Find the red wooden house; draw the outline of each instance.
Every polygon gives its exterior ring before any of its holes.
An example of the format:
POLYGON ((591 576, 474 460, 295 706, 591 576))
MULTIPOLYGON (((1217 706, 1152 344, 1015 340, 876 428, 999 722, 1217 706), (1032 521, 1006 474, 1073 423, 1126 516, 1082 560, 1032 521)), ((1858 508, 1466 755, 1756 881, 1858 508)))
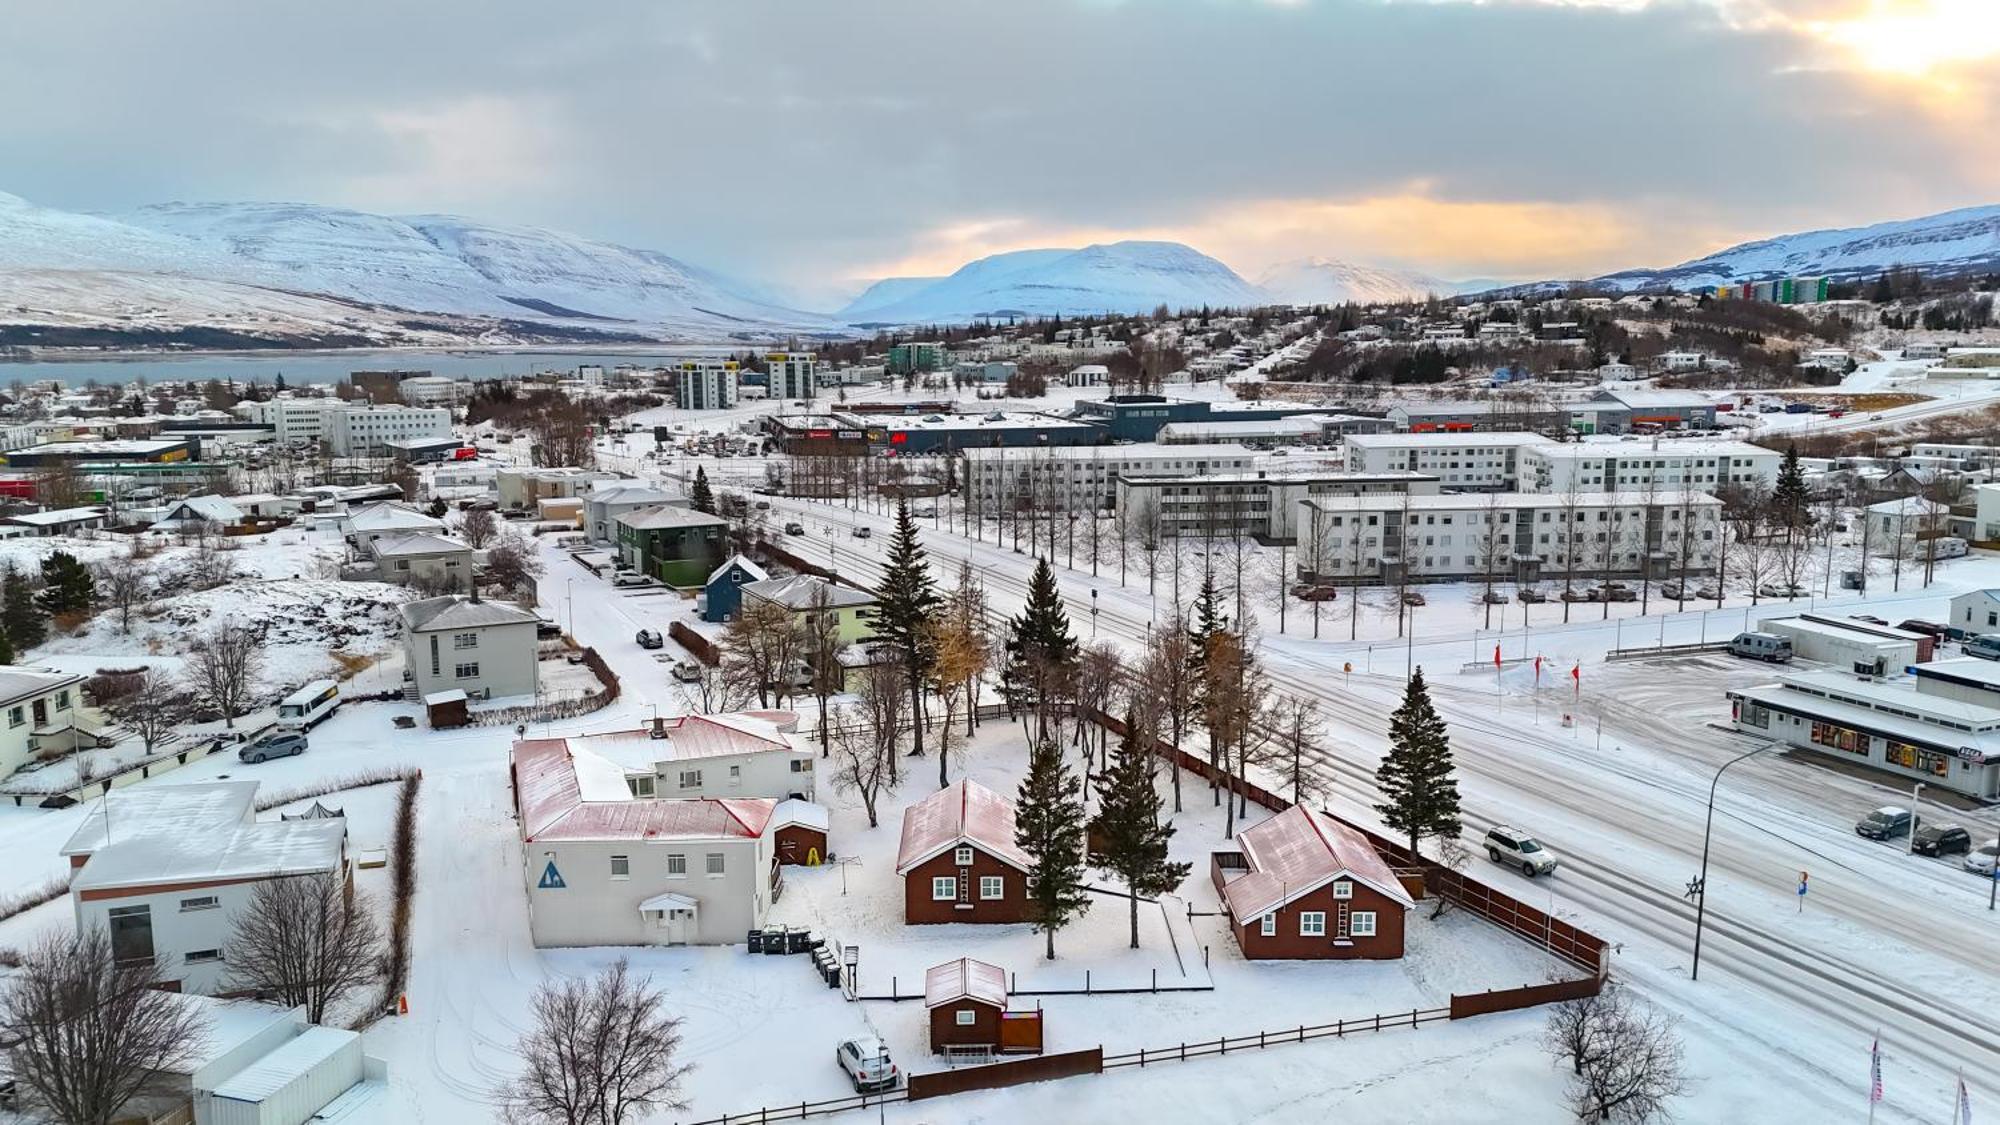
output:
POLYGON ((1211 874, 1244 957, 1254 959, 1396 959, 1403 956, 1405 916, 1414 906, 1413 898, 1364 836, 1345 824, 1300 805, 1237 834, 1238 850, 1213 852, 1211 874))
POLYGON ((1010 1012, 1005 971, 989 963, 963 958, 929 968, 926 974, 924 998, 929 1017, 931 1050, 939 1054, 1041 1053, 1042 1047, 1041 1010, 1010 1012))
POLYGON ((896 872, 904 879, 906 924, 959 922, 1015 923, 1029 920, 1032 914, 1025 880, 1030 861, 1015 842, 1016 821, 1013 801, 975 782, 961 780, 905 810, 896 872))

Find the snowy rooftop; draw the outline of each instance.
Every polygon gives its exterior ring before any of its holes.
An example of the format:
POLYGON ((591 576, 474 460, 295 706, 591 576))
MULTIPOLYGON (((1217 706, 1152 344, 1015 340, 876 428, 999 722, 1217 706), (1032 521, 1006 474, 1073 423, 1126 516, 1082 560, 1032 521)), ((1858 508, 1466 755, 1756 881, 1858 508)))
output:
POLYGON ((447 595, 408 603, 401 607, 401 614, 406 627, 413 631, 432 631, 539 622, 537 615, 510 603, 486 600, 476 601, 462 595, 447 595))
POLYGON ((590 759, 616 766, 590 753, 574 755, 563 738, 519 741, 513 747, 513 767, 523 840, 690 839, 756 838, 764 834, 777 802, 767 799, 707 799, 673 800, 629 798, 601 800, 586 796, 579 781, 579 764, 591 769, 590 759))
POLYGON ((1711 408, 1715 405, 1713 401, 1702 396, 1678 391, 1642 389, 1619 389, 1600 393, 1594 401, 1599 404, 1615 401, 1629 407, 1699 409, 1711 408))
POLYGON ((1981 706, 1919 692, 1913 681, 1864 680, 1844 671, 1824 671, 1782 675, 1778 683, 1731 692, 1790 708, 1806 702, 1829 718, 1853 717, 1895 734, 1899 729, 1917 738, 1934 741, 1942 736, 1980 746, 1991 752, 2000 751, 2000 708, 1981 706), (1952 733, 1944 736, 1938 727, 1949 727, 1952 733))
POLYGON ((983 414, 974 413, 903 416, 873 416, 868 419, 869 427, 887 432, 900 431, 977 428, 998 429, 1038 428, 1047 429, 1066 429, 1089 428, 1090 424, 1051 414, 996 411, 983 414))
POLYGON ((318 1025, 308 1027, 297 1036, 267 1053, 216 1087, 213 1093, 216 1098, 240 1102, 261 1103, 359 1039, 358 1032, 318 1025))
POLYGON ((711 583, 733 567, 738 567, 754 581, 762 581, 768 576, 761 566, 739 554, 734 554, 710 573, 704 584, 711 583))
POLYGON ((998 966, 968 958, 960 959, 931 967, 926 973, 924 994, 925 1008, 934 1008, 961 1000, 967 999, 1005 1009, 1008 999, 1005 971, 998 966))
POLYGON ((343 820, 253 821, 256 782, 216 782, 190 785, 169 785, 107 795, 104 806, 91 814, 63 848, 63 855, 89 855, 72 882, 72 890, 119 888, 161 883, 244 879, 337 870, 343 854, 347 828, 343 820))
POLYGON ((35 695, 40 695, 83 681, 81 675, 50 670, 0 665, 0 704, 35 695))
POLYGON ((1256 453, 1237 443, 1215 443, 1172 445, 1152 443, 1134 443, 1122 445, 1101 446, 973 448, 962 451, 962 456, 973 461, 999 460, 1100 461, 1110 464, 1122 461, 1232 457, 1250 458, 1270 455, 1256 453))
POLYGON ((405 505, 392 502, 384 502, 370 505, 350 514, 347 519, 349 526, 356 531, 422 530, 443 532, 445 525, 442 521, 405 505))
POLYGON ((59 853, 65 856, 88 855, 104 846, 107 840, 146 835, 212 835, 230 830, 253 817, 258 782, 251 779, 123 788, 109 792, 70 837, 59 853))
POLYGON ((1485 432, 1437 433, 1433 432, 1413 433, 1349 434, 1344 437, 1345 444, 1359 448, 1381 448, 1394 449, 1429 446, 1458 447, 1467 445, 1488 446, 1523 446, 1552 444, 1546 436, 1537 433, 1506 431, 1485 432))
POLYGON ((375 557, 382 558, 405 556, 422 556, 471 551, 467 544, 446 536, 420 532, 375 540, 371 548, 375 557))
POLYGON ((181 1007, 198 1009, 204 1019, 204 1027, 198 1043, 192 1046, 189 1055, 179 1064, 178 1072, 191 1075, 240 1047, 273 1025, 303 1020, 303 1013, 282 1005, 249 1000, 229 1000, 193 994, 175 994, 181 1007))
POLYGON ((1368 886, 1409 908, 1415 903, 1366 838, 1348 826, 1300 804, 1241 832, 1236 838, 1250 870, 1226 883, 1223 893, 1232 915, 1239 920, 1260 917, 1338 878, 1348 878, 1368 886))
POLYGON ((795 826, 827 830, 830 822, 828 809, 822 805, 796 798, 789 798, 779 803, 772 813, 772 824, 778 827, 795 826))
MULTIPOLYGON (((1579 508, 1634 507, 1679 502, 1680 494, 1661 493, 1650 497, 1639 492, 1566 494, 1490 492, 1477 494, 1409 495, 1391 493, 1350 496, 1314 496, 1303 498, 1300 502, 1328 512, 1376 512, 1401 511, 1407 506, 1410 512, 1481 510, 1491 507, 1498 509, 1518 509, 1563 508, 1573 504, 1579 508)), ((1688 495, 1690 502, 1699 505, 1720 504, 1708 493, 1695 492, 1688 495)))
POLYGON ((568 740, 573 750, 600 756, 624 768, 650 772, 656 763, 766 752, 792 752, 804 749, 772 721, 747 713, 702 715, 686 715, 659 720, 665 737, 654 737, 646 727, 631 730, 574 736, 568 740))
POLYGON ((591 490, 584 498, 587 502, 603 504, 635 504, 646 505, 675 503, 685 498, 677 494, 641 484, 621 482, 606 482, 591 490))
POLYGON ((817 600, 824 590, 825 608, 840 608, 871 605, 877 601, 874 596, 854 588, 833 583, 813 575, 796 575, 791 577, 767 579, 746 583, 742 588, 745 595, 796 610, 822 608, 817 600))
POLYGON ((1911 671, 1919 680, 1928 679, 1949 680, 2000 691, 2000 662, 1974 657, 1957 657, 1912 666, 1911 671))
POLYGON ((104 517, 105 510, 97 507, 76 507, 21 514, 8 517, 7 522, 19 525, 32 526, 52 526, 104 517))
POLYGON ((1148 488, 1217 483, 1263 483, 1275 485, 1322 483, 1338 483, 1357 484, 1373 482, 1389 483, 1400 482, 1409 484, 1440 481, 1436 475, 1406 470, 1393 470, 1377 472, 1349 471, 1340 469, 1337 462, 1320 463, 1305 462, 1270 471, 1208 473, 1180 476, 1120 476, 1120 482, 1130 487, 1148 488))
POLYGON ((728 523, 725 519, 687 507, 668 504, 661 504, 654 506, 641 508, 616 516, 616 522, 638 530, 687 527, 719 526, 728 523))
POLYGON ((990 855, 1024 871, 1030 867, 1030 861, 1015 841, 1016 817, 1013 801, 973 781, 960 780, 904 810, 896 871, 900 874, 962 842, 973 845, 990 855))
POLYGON ((1666 440, 1655 443, 1642 444, 1614 441, 1546 443, 1535 449, 1536 455, 1548 459, 1578 459, 1604 457, 1697 456, 1777 458, 1782 455, 1777 451, 1742 441, 1716 440, 1666 440))
POLYGON ((1326 423, 1332 420, 1332 416, 1324 414, 1306 414, 1272 419, 1248 420, 1170 422, 1160 428, 1159 437, 1163 443, 1172 438, 1185 437, 1220 439, 1271 436, 1289 436, 1306 437, 1318 435, 1326 423))

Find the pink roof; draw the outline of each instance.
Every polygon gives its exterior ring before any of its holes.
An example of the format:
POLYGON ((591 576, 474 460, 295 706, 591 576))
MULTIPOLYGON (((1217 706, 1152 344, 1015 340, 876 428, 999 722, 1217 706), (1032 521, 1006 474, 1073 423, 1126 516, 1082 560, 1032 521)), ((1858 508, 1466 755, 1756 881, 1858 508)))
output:
POLYGON ((1232 916, 1239 921, 1258 918, 1341 877, 1364 884, 1408 908, 1415 905, 1396 877, 1365 837, 1349 826, 1303 806, 1296 806, 1238 834, 1238 843, 1249 866, 1248 872, 1226 882, 1223 895, 1232 916))
POLYGON ((924 997, 926 1008, 934 1008, 964 999, 969 999, 1004 1009, 1009 1001, 1005 972, 999 967, 976 960, 963 958, 932 967, 926 972, 924 997))
POLYGON ((763 836, 777 802, 770 799, 724 799, 585 801, 582 797, 570 751, 564 739, 525 740, 514 744, 513 766, 524 841, 560 840, 680 838, 692 839, 755 838, 763 836))
POLYGON ((899 875, 963 842, 972 846, 1024 872, 1031 863, 1015 842, 1016 826, 1014 802, 976 782, 961 780, 907 808, 903 816, 901 842, 896 870, 899 875))

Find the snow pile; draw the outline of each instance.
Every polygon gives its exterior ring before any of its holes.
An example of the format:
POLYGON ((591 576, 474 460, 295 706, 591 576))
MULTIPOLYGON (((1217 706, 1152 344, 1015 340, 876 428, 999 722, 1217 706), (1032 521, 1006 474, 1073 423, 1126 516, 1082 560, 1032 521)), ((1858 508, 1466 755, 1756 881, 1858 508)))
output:
POLYGON ((911 323, 966 321, 989 315, 1039 316, 1146 312, 1162 304, 1172 309, 1263 305, 1267 297, 1219 261, 1177 242, 1126 241, 1074 249, 1034 249, 994 255, 971 262, 946 278, 920 284, 924 279, 890 279, 876 284, 838 314, 849 323, 911 323))

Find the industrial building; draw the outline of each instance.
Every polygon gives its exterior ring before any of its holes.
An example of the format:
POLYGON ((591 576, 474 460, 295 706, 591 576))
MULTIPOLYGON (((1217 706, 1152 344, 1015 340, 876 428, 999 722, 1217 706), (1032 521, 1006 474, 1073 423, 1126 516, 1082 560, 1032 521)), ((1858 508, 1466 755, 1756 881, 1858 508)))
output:
POLYGON ((1936 641, 1928 635, 1833 615, 1807 613, 1793 617, 1762 620, 1756 629, 1790 639, 1795 657, 1874 676, 1897 674, 1906 668, 1931 659, 1936 641))
POLYGON ((15 469, 66 465, 82 467, 115 464, 161 464, 199 460, 199 439, 191 436, 172 438, 113 440, 81 440, 50 442, 0 454, 0 462, 15 469))
POLYGON ((1325 408, 1309 404, 1264 402, 1224 402, 1172 399, 1156 394, 1123 394, 1075 404, 1075 416, 1101 427, 1108 440, 1122 442, 1154 442, 1162 427, 1172 423, 1215 422, 1257 422, 1325 412, 1325 408))
POLYGON ((867 430, 869 446, 896 454, 952 453, 980 449, 1036 449, 1099 445, 1104 439, 1102 430, 1088 423, 1047 414, 995 411, 983 414, 958 414, 942 413, 869 419, 867 430))
POLYGON ((1281 418, 1253 420, 1215 420, 1169 423, 1158 430, 1157 441, 1163 445, 1235 443, 1255 448, 1272 448, 1284 446, 1314 446, 1336 444, 1347 434, 1390 432, 1392 427, 1387 419, 1361 415, 1327 413, 1294 415, 1281 418))

